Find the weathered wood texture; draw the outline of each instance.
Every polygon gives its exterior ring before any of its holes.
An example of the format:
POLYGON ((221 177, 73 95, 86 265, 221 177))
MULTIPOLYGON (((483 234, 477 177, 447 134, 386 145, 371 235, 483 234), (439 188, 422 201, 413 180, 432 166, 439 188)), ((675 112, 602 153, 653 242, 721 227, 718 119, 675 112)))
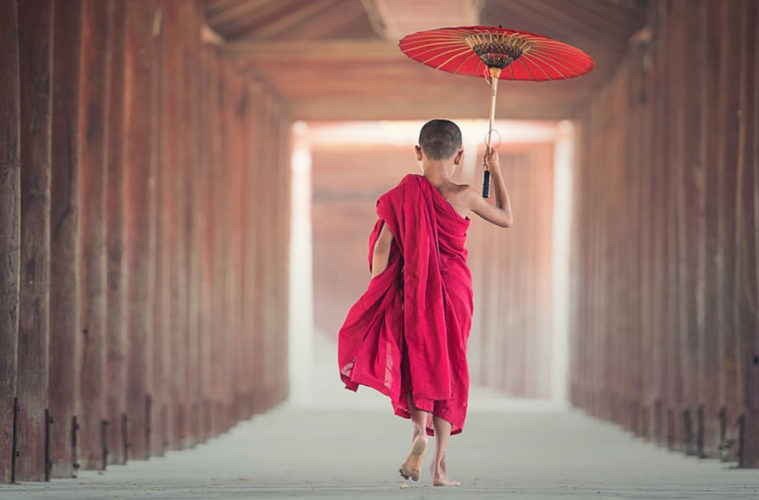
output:
POLYGON ((570 344, 570 395, 572 402, 596 416, 619 423, 639 435, 684 453, 740 461, 743 466, 759 467, 758 383, 756 214, 759 192, 757 184, 757 6, 751 0, 665 0, 650 3, 648 26, 651 40, 639 36, 617 73, 579 112, 578 156, 574 174, 574 217, 572 255, 572 330, 570 344))
POLYGON ((17 376, 16 394, 19 402, 18 433, 19 454, 16 475, 17 480, 45 480, 48 466, 45 455, 46 412, 48 403, 48 361, 50 234, 51 92, 53 41, 53 3, 49 0, 35 0, 18 4, 18 25, 20 76, 20 106, 21 212, 20 229, 21 233, 17 376))
POLYGON ((126 4, 120 1, 112 1, 109 22, 110 45, 108 65, 108 105, 106 176, 107 180, 106 191, 107 300, 107 376, 106 417, 109 423, 107 436, 108 458, 109 463, 121 463, 126 459, 123 427, 126 410, 127 366, 126 361, 127 342, 125 285, 126 281, 126 262, 124 256, 125 227, 124 222, 125 199, 124 182, 125 173, 124 153, 124 92, 125 20, 126 4))
POLYGON ((78 133, 80 109, 80 69, 82 14, 82 1, 55 0, 54 5, 54 48, 58 53, 53 62, 51 189, 51 208, 50 231, 51 245, 50 276, 50 333, 49 408, 57 423, 51 435, 52 477, 72 477, 75 455, 70 432, 73 419, 78 412, 80 342, 81 336, 79 318, 79 258, 78 217, 80 178, 78 133))
POLYGON ((79 217, 81 298, 80 302, 82 339, 80 361, 81 418, 80 463, 85 468, 103 467, 104 449, 102 426, 106 420, 107 348, 106 315, 107 296, 106 289, 107 266, 106 253, 106 164, 108 87, 107 77, 109 42, 108 36, 110 0, 83 0, 80 114, 79 140, 80 144, 80 192, 79 217))
POLYGON ((0 228, 0 318, 0 451, 0 482, 8 482, 11 478, 11 458, 13 415, 13 399, 16 395, 18 326, 20 219, 20 147, 19 124, 19 47, 16 2, 3 2, 0 6, 0 59, 3 63, 3 70, 0 74, 0 228))
POLYGON ((20 399, 18 480, 45 479, 45 411, 51 403, 50 449, 54 477, 75 474, 77 465, 92 469, 194 445, 229 429, 234 423, 283 401, 287 395, 287 264, 289 225, 289 117, 271 89, 242 75, 201 35, 204 22, 198 3, 179 0, 87 0, 68 2, 38 0, 29 2, 4 2, 0 8, 0 145, 3 151, 0 173, 1 298, 0 353, 0 481, 10 481, 13 397, 20 399), (72 419, 78 419, 79 430, 72 435, 72 419))

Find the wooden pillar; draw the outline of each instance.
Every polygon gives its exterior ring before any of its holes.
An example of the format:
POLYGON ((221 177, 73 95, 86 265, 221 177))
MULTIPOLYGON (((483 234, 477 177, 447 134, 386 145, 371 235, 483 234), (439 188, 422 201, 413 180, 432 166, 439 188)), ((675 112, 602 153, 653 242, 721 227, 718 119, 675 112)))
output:
POLYGON ((213 135, 212 128, 215 102, 214 69, 213 59, 215 54, 213 47, 205 46, 201 50, 202 63, 199 69, 201 81, 200 100, 202 104, 200 117, 199 140, 201 147, 199 182, 200 191, 196 203, 202 211, 197 221, 201 240, 201 322, 199 339, 199 362, 198 369, 200 384, 199 389, 201 400, 201 433, 200 440, 204 441, 213 435, 211 402, 214 395, 212 391, 213 367, 211 363, 213 322, 213 266, 212 239, 213 222, 211 208, 214 158, 212 141, 213 135))
POLYGON ((739 462, 742 467, 759 468, 759 351, 754 341, 759 338, 756 313, 757 307, 757 282, 756 199, 756 184, 757 100, 756 87, 759 82, 756 74, 759 69, 759 52, 756 47, 759 40, 755 31, 759 10, 754 1, 743 1, 739 3, 741 10, 739 130, 738 165, 735 202, 736 217, 736 298, 737 330, 738 334, 736 355, 739 381, 739 396, 742 408, 739 450, 739 462))
POLYGON ((148 451, 148 405, 150 373, 149 349, 152 323, 151 256, 152 212, 155 208, 151 192, 154 173, 152 169, 151 113, 153 69, 153 33, 155 5, 152 1, 128 2, 126 16, 125 124, 126 245, 128 306, 126 311, 129 344, 127 350, 127 399, 129 446, 129 457, 135 459, 145 458, 148 451))
POLYGON ((48 469, 45 460, 45 418, 48 401, 49 288, 50 240, 49 224, 50 220, 51 97, 53 5, 50 0, 37 0, 18 4, 20 78, 21 210, 20 230, 21 236, 18 347, 18 367, 17 392, 20 409, 18 424, 19 451, 17 480, 44 480, 48 469))
POLYGON ((682 243, 686 231, 684 197, 684 154, 685 78, 684 55, 686 46, 685 13, 681 3, 673 1, 669 4, 665 58, 670 66, 666 89, 668 109, 668 154, 666 158, 670 167, 666 169, 668 187, 666 196, 667 236, 668 309, 666 329, 668 350, 668 401, 667 412, 670 449, 682 450, 684 437, 683 415, 685 395, 683 391, 689 389, 688 380, 684 380, 684 371, 691 367, 684 364, 683 346, 687 340, 688 318, 683 316, 684 310, 683 303, 685 268, 686 259, 682 243))
POLYGON ((8 483, 11 478, 11 460, 13 413, 13 400, 16 395, 19 297, 20 198, 19 73, 19 49, 17 7, 17 2, 1 2, 0 7, 0 59, 3 63, 3 70, 0 74, 0 116, 0 151, 4 152, 0 159, 0 254, 4 256, 0 261, 0 451, 0 483, 8 483))
POLYGON ((196 219, 201 213, 199 209, 200 201, 197 196, 199 152, 200 141, 197 135, 198 123, 198 81, 196 70, 200 55, 200 39, 201 23, 196 5, 190 2, 182 2, 182 13, 185 27, 183 31, 183 61, 181 77, 184 83, 183 96, 183 115, 182 120, 186 159, 184 179, 186 192, 185 203, 186 237, 184 247, 186 251, 186 292, 187 378, 186 396, 187 420, 187 434, 185 446, 192 446, 198 442, 199 407, 198 386, 199 291, 198 280, 199 263, 198 259, 200 242, 196 219))
POLYGON ((736 356, 737 340, 735 318, 735 273, 736 259, 735 236, 736 231, 735 208, 738 144, 739 55, 740 12, 732 2, 720 2, 719 22, 721 26, 720 51, 720 69, 718 81, 718 112, 717 121, 720 132, 717 136, 719 157, 718 166, 720 172, 719 181, 716 186, 719 238, 722 258, 718 262, 718 280, 717 299, 719 307, 720 343, 720 382, 721 404, 724 411, 723 422, 725 433, 723 441, 730 446, 729 456, 732 460, 737 458, 738 421, 740 410, 736 356))
POLYGON ((112 0, 109 18, 110 52, 108 64, 108 103, 106 176, 107 180, 106 193, 107 296, 106 317, 107 347, 107 391, 106 412, 108 423, 108 452, 109 463, 123 463, 126 458, 123 423, 126 412, 127 370, 127 343, 125 225, 124 99, 125 31, 126 0, 112 0))
POLYGON ((165 200, 162 204, 164 221, 171 225, 168 242, 169 268, 169 325, 166 339, 171 347, 172 358, 170 377, 171 411, 171 436, 169 444, 173 450, 182 447, 187 435, 187 397, 186 393, 187 369, 187 337, 186 280, 187 272, 186 249, 186 169, 188 156, 183 134, 184 130, 185 84, 182 71, 183 53, 183 32, 184 20, 181 14, 181 2, 170 0, 163 3, 164 22, 162 91, 163 101, 162 132, 164 136, 164 146, 163 163, 166 169, 165 200))
POLYGON ((104 458, 103 426, 106 414, 106 366, 107 344, 106 319, 106 236, 105 216, 106 172, 107 75, 109 2, 100 0, 83 0, 80 114, 80 172, 81 184, 79 201, 80 271, 81 284, 80 307, 80 319, 82 332, 80 382, 81 405, 80 460, 84 468, 96 469, 105 467, 104 458))
MULTIPOLYGON (((698 343, 702 336, 703 323, 702 308, 698 301, 703 260, 701 251, 704 234, 703 215, 703 160, 699 146, 701 140, 699 95, 702 82, 699 74, 684 79, 684 70, 682 76, 675 74, 683 88, 680 114, 683 128, 681 142, 678 146, 681 150, 681 175, 678 181, 679 196, 678 215, 678 234, 680 286, 681 295, 680 318, 681 357, 683 392, 683 404, 681 408, 683 451, 688 454, 699 454, 699 384, 698 343)), ((683 25, 684 40, 703 42, 698 14, 701 4, 694 6, 679 0, 674 18, 680 18, 683 25)), ((701 53, 694 50, 688 50, 681 44, 678 56, 685 54, 682 58, 684 67, 699 67, 701 53)))
POLYGON ((160 88, 160 124, 158 136, 154 138, 159 149, 161 166, 156 175, 157 207, 157 229, 156 248, 154 332, 153 342, 154 359, 153 403, 156 409, 155 436, 152 446, 154 454, 162 455, 166 449, 177 447, 176 426, 177 408, 175 402, 173 371, 176 355, 173 346, 174 328, 172 310, 171 284, 173 268, 173 253, 176 246, 173 182, 177 166, 175 155, 175 117, 172 85, 175 81, 175 66, 178 59, 174 53, 175 37, 177 26, 175 3, 163 2, 162 7, 162 25, 160 41, 161 62, 157 69, 160 88))
MULTIPOLYGON (((208 239, 210 258, 210 266, 211 310, 209 323, 213 331, 224 332, 225 325, 222 266, 224 259, 222 245, 220 224, 223 219, 222 208, 223 186, 222 182, 223 164, 221 160, 222 144, 221 118, 222 114, 223 90, 218 54, 213 49, 209 70, 212 75, 209 91, 213 105, 209 108, 209 145, 211 152, 211 162, 209 176, 209 214, 208 239)), ((213 342, 209 342, 210 371, 209 376, 209 405, 211 409, 211 435, 218 435, 222 429, 223 415, 221 411, 221 402, 223 398, 225 361, 221 334, 213 342)))
MULTIPOLYGON (((717 116, 714 96, 718 93, 715 79, 705 63, 700 66, 700 74, 702 85, 700 95, 701 115, 700 128, 702 140, 700 146, 704 169, 704 230, 704 277, 703 286, 700 290, 702 303, 704 307, 704 323, 703 336, 699 343, 699 370, 703 427, 700 439, 702 456, 717 457, 721 437, 718 417, 720 401, 719 369, 720 333, 718 319, 719 306, 715 296, 718 285, 717 262, 721 258, 719 253, 718 212, 716 190, 718 183, 718 155, 716 135, 712 133, 717 116)), ((707 1, 701 12, 701 31, 705 34, 702 61, 712 61, 719 57, 719 42, 721 31, 719 24, 714 22, 717 17, 718 2, 707 1)))
POLYGON ((81 337, 79 326, 78 220, 79 196, 79 99, 82 5, 80 1, 67 2, 64 9, 61 0, 55 1, 54 29, 54 48, 52 102, 51 208, 50 239, 51 243, 50 278, 50 291, 49 404, 50 412, 56 422, 51 431, 52 477, 70 477, 76 472, 73 467, 78 450, 73 447, 72 431, 75 417, 79 412, 79 348, 81 337))

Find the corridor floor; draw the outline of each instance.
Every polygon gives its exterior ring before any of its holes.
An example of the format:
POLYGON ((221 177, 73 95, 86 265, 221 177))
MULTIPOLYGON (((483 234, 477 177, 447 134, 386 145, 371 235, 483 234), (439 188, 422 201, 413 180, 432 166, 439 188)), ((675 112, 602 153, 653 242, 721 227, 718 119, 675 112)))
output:
POLYGON ((356 394, 342 388, 333 365, 336 346, 318 334, 309 385, 296 400, 234 427, 230 432, 193 449, 173 452, 145 461, 132 461, 125 466, 110 466, 104 474, 85 470, 75 479, 0 487, 0 499, 34 499, 145 498, 174 499, 279 498, 334 499, 429 499, 433 498, 584 499, 616 498, 639 499, 759 499, 759 470, 740 470, 714 460, 700 460, 663 449, 636 438, 616 426, 586 416, 581 411, 545 402, 509 399, 486 389, 473 387, 465 431, 451 440, 447 462, 450 476, 463 482, 461 487, 446 489, 431 487, 428 468, 434 447, 429 449, 420 481, 404 481, 396 471, 409 449, 411 434, 410 422, 394 416, 387 397, 363 387, 356 394))
POLYGON ((448 489, 432 488, 426 467, 419 482, 404 481, 395 472, 410 443, 410 428, 407 422, 372 404, 356 410, 307 408, 286 405, 239 425, 225 435, 190 450, 171 452, 165 457, 110 467, 105 474, 85 470, 78 479, 0 487, 0 499, 26 498, 288 498, 331 499, 338 498, 512 498, 516 499, 579 498, 759 498, 759 471, 736 470, 712 460, 700 460, 664 450, 637 439, 614 426, 596 421, 575 410, 557 409, 485 398, 472 408, 464 433, 452 439, 448 461, 451 476, 463 482, 462 487, 448 489))

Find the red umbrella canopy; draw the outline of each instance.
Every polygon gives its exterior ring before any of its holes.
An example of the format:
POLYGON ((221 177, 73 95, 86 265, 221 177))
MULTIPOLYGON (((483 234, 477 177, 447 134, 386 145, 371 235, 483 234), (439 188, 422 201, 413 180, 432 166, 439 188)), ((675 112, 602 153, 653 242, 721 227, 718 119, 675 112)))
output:
POLYGON ((500 80, 523 80, 540 81, 561 80, 585 74, 595 67, 593 59, 582 50, 537 34, 500 27, 473 26, 444 28, 414 33, 406 36, 399 42, 400 49, 410 58, 436 69, 458 74, 490 77, 489 68, 500 68, 500 80))

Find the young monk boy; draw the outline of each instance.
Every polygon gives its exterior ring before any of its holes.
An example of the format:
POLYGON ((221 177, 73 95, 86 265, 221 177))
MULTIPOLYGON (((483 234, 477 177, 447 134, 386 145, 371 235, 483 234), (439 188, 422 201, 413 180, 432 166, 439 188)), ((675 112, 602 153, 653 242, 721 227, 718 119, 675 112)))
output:
POLYGON ((461 484, 447 477, 445 458, 449 436, 462 431, 466 415, 469 384, 466 349, 471 324, 472 308, 471 274, 466 262, 468 253, 464 246, 471 212, 502 228, 512 225, 510 201, 501 175, 497 153, 491 150, 485 156, 485 168, 490 171, 496 205, 491 205, 469 186, 454 183, 450 178, 462 161, 463 152, 460 128, 451 121, 438 119, 427 122, 421 129, 415 157, 422 163, 423 175, 407 174, 398 185, 377 199, 378 218, 369 240, 369 264, 371 279, 367 290, 351 308, 339 334, 338 358, 341 377, 347 389, 355 391, 361 383, 389 396, 396 414, 413 421, 412 449, 399 468, 400 476, 418 481, 429 435, 436 437, 436 453, 430 468, 434 486, 456 486, 461 484))

